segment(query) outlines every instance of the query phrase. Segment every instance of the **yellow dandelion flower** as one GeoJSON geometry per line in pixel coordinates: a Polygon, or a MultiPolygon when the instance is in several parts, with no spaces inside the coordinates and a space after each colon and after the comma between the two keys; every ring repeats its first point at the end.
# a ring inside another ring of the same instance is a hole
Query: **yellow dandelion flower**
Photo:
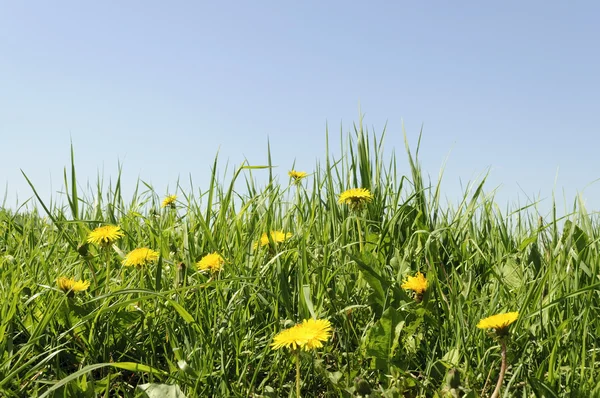
{"type": "Polygon", "coordinates": [[[197,264],[196,264],[199,270],[203,271],[205,270],[209,270],[213,272],[217,272],[222,269],[225,262],[222,256],[216,252],[205,255],[197,264]]]}
{"type": "Polygon", "coordinates": [[[107,226],[98,227],[88,234],[87,242],[92,243],[99,244],[103,246],[107,246],[115,242],[120,238],[124,236],[123,232],[119,226],[109,225],[105,225],[107,226]]]}
{"type": "Polygon", "coordinates": [[[308,319],[290,328],[283,330],[275,336],[271,345],[272,349],[278,349],[284,347],[291,348],[292,350],[303,349],[307,351],[315,348],[319,348],[323,346],[323,342],[328,340],[331,335],[332,327],[328,320],[322,320],[308,319]]]}
{"type": "Polygon", "coordinates": [[[339,195],[338,203],[342,204],[346,204],[353,210],[360,210],[368,202],[372,201],[373,197],[371,193],[368,189],[360,188],[354,188],[345,191],[339,195]]]}
{"type": "Polygon", "coordinates": [[[168,206],[174,208],[175,206],[175,202],[177,198],[177,195],[168,195],[163,201],[161,207],[163,207],[163,208],[168,206]]]}
{"type": "Polygon", "coordinates": [[[302,327],[305,331],[308,338],[305,347],[306,350],[317,348],[323,347],[323,342],[328,340],[331,334],[332,328],[331,323],[327,320],[320,320],[311,319],[303,321],[302,327]]]}
{"type": "Polygon", "coordinates": [[[57,280],[57,285],[63,292],[68,293],[79,292],[87,290],[90,285],[90,281],[78,281],[65,277],[59,277],[57,280]]]}
{"type": "Polygon", "coordinates": [[[305,173],[307,172],[299,171],[292,170],[288,172],[288,175],[295,180],[294,181],[295,183],[299,182],[309,174],[305,173]]]}
{"type": "Polygon", "coordinates": [[[517,320],[519,316],[519,312],[511,312],[509,313],[504,313],[491,316],[481,320],[477,323],[477,328],[484,329],[495,329],[497,334],[502,334],[508,330],[508,326],[517,320]]]}
{"type": "Polygon", "coordinates": [[[290,233],[285,233],[281,231],[271,231],[268,236],[267,233],[263,233],[261,237],[260,242],[256,242],[254,245],[254,249],[260,245],[261,247],[269,245],[269,235],[275,244],[283,242],[292,236],[292,234],[290,233]]]}
{"type": "Polygon", "coordinates": [[[127,254],[125,258],[121,263],[125,266],[134,266],[139,267],[147,265],[159,259],[159,253],[155,251],[148,248],[136,248],[127,254]]]}
{"type": "Polygon", "coordinates": [[[428,286],[428,282],[424,275],[418,271],[414,277],[408,276],[401,286],[404,289],[412,290],[418,294],[423,294],[426,290],[428,286]]]}

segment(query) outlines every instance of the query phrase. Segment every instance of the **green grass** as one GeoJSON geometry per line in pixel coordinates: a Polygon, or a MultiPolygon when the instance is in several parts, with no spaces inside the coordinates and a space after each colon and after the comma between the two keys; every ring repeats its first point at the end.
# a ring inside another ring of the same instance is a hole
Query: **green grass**
{"type": "Polygon", "coordinates": [[[475,327],[480,319],[500,312],[519,311],[520,317],[510,328],[507,371],[501,396],[600,396],[600,230],[598,220],[577,201],[568,217],[538,217],[531,207],[501,211],[484,189],[484,182],[471,187],[457,206],[441,203],[440,183],[431,186],[422,174],[416,153],[407,148],[408,167],[398,165],[395,153],[383,156],[383,135],[367,132],[360,122],[350,135],[340,134],[341,158],[325,157],[298,186],[289,181],[286,167],[259,166],[241,165],[228,180],[218,179],[216,158],[207,190],[186,192],[178,188],[176,209],[159,207],[164,195],[140,180],[131,198],[123,198],[120,175],[109,188],[98,180],[94,192],[80,192],[73,154],[64,178],[64,196],[50,200],[38,197],[40,208],[0,209],[0,397],[68,396],[73,397],[146,396],[139,386],[149,383],[177,385],[187,397],[295,397],[295,362],[289,351],[271,349],[272,338],[281,330],[308,317],[327,318],[336,330],[322,349],[301,354],[302,395],[308,397],[352,397],[371,390],[371,397],[490,396],[500,369],[500,343],[489,334],[475,327]],[[126,234],[108,252],[108,258],[96,245],[83,246],[90,230],[105,224],[119,225],[126,234]],[[337,202],[340,192],[357,186],[369,189],[375,197],[362,212],[353,212],[337,202]],[[160,252],[160,261],[142,269],[120,266],[124,255],[138,247],[148,247],[160,252]],[[403,280],[419,271],[425,273],[430,285],[421,303],[400,287],[403,280]],[[202,256],[217,251],[227,260],[223,271],[215,276],[197,271],[195,264],[202,256]],[[91,288],[70,298],[56,287],[60,275],[91,281],[91,288]],[[253,248],[263,232],[272,230],[291,232],[293,236],[282,244],[253,248]],[[269,177],[264,186],[257,185],[256,175],[269,177]]]}

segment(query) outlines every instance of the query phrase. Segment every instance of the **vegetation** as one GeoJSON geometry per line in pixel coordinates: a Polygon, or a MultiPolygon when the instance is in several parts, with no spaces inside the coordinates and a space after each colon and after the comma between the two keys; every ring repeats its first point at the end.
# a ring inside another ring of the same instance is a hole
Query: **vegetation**
{"type": "Polygon", "coordinates": [[[265,166],[241,165],[226,182],[219,177],[215,158],[209,188],[199,192],[176,191],[158,195],[151,186],[140,181],[131,199],[122,197],[120,175],[113,186],[98,183],[93,192],[80,193],[72,150],[71,167],[65,171],[65,198],[51,203],[37,195],[34,182],[29,181],[40,206],[13,210],[0,208],[0,397],[157,397],[162,396],[213,397],[296,397],[296,379],[304,397],[458,397],[491,396],[502,369],[501,396],[600,396],[600,224],[576,201],[573,213],[561,219],[537,216],[532,206],[502,212],[484,191],[484,182],[469,187],[458,205],[440,204],[440,184],[430,185],[422,174],[417,157],[407,147],[408,175],[401,175],[395,154],[383,156],[383,134],[377,135],[364,129],[361,121],[350,135],[341,134],[342,157],[332,159],[327,142],[325,162],[303,173],[272,167],[270,159],[265,166]],[[332,329],[305,344],[297,333],[274,350],[273,338],[287,328],[312,318],[327,320],[332,329]],[[487,327],[502,319],[499,336],[476,325],[487,327]],[[254,174],[269,174],[265,187],[259,187],[254,174]],[[511,327],[503,318],[481,319],[509,312],[511,327]],[[109,224],[121,229],[101,232],[95,229],[109,224]],[[502,352],[506,351],[506,366],[501,366],[502,352]]]}

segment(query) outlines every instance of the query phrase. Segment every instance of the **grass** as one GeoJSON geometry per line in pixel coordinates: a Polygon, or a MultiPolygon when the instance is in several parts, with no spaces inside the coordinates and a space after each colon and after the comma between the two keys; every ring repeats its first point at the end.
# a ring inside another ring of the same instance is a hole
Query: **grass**
{"type": "Polygon", "coordinates": [[[140,180],[131,198],[122,197],[120,174],[108,189],[100,181],[93,192],[80,193],[73,150],[70,169],[64,175],[64,198],[49,202],[38,196],[33,182],[28,180],[40,207],[0,210],[0,397],[160,397],[168,391],[191,397],[283,397],[296,395],[296,363],[292,352],[270,348],[274,336],[285,328],[311,317],[329,320],[335,330],[323,348],[301,353],[302,397],[417,397],[490,396],[500,373],[501,342],[476,326],[480,319],[502,312],[519,311],[519,319],[511,325],[507,348],[507,368],[500,396],[600,396],[600,230],[598,220],[576,201],[573,212],[563,218],[538,216],[531,207],[502,211],[484,191],[484,182],[467,190],[458,206],[440,205],[440,184],[427,184],[415,153],[407,147],[409,174],[401,175],[395,154],[383,156],[384,135],[367,131],[360,122],[349,135],[340,134],[341,158],[328,156],[297,184],[287,178],[287,170],[266,166],[241,165],[228,181],[218,179],[216,158],[207,191],[179,192],[174,207],[160,208],[164,196],[140,180]],[[85,242],[91,229],[108,224],[119,225],[126,235],[105,250],[85,242]],[[338,202],[339,193],[354,187],[370,189],[374,200],[357,212],[338,202]],[[121,266],[124,255],[138,247],[148,247],[161,254],[157,262],[141,268],[121,266]],[[400,284],[418,271],[426,275],[429,285],[420,303],[400,284]],[[219,252],[226,261],[220,273],[199,272],[194,264],[206,254],[219,252]],[[85,292],[68,295],[59,290],[55,281],[62,276],[91,281],[85,292]],[[293,234],[283,242],[254,247],[263,233],[276,230],[293,234]],[[257,185],[256,174],[270,175],[264,188],[257,185]]]}

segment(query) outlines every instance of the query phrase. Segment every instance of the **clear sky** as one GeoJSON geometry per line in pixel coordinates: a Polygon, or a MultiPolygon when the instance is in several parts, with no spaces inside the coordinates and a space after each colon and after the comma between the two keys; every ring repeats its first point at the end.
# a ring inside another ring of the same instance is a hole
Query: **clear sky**
{"type": "Polygon", "coordinates": [[[325,126],[329,123],[335,145],[341,125],[348,132],[362,107],[366,124],[379,131],[388,123],[386,150],[396,149],[402,168],[408,171],[403,152],[402,121],[413,146],[423,124],[421,162],[434,181],[445,159],[444,194],[455,203],[464,184],[490,171],[488,191],[498,186],[499,203],[527,203],[527,197],[550,200],[554,189],[563,207],[563,191],[568,203],[581,191],[591,212],[600,205],[599,184],[588,185],[600,177],[598,164],[600,99],[599,1],[379,1],[240,1],[236,2],[164,1],[37,1],[21,2],[0,0],[0,194],[8,183],[9,206],[32,195],[18,169],[22,168],[46,198],[61,188],[63,167],[69,165],[69,145],[72,137],[80,182],[95,181],[98,171],[115,178],[118,162],[122,163],[125,182],[129,189],[138,176],[152,184],[160,195],[172,190],[178,177],[187,182],[190,172],[197,188],[205,189],[214,155],[220,150],[221,163],[239,164],[246,158],[253,164],[265,164],[268,138],[281,181],[295,158],[298,169],[312,171],[316,159],[324,159],[325,126]]]}

